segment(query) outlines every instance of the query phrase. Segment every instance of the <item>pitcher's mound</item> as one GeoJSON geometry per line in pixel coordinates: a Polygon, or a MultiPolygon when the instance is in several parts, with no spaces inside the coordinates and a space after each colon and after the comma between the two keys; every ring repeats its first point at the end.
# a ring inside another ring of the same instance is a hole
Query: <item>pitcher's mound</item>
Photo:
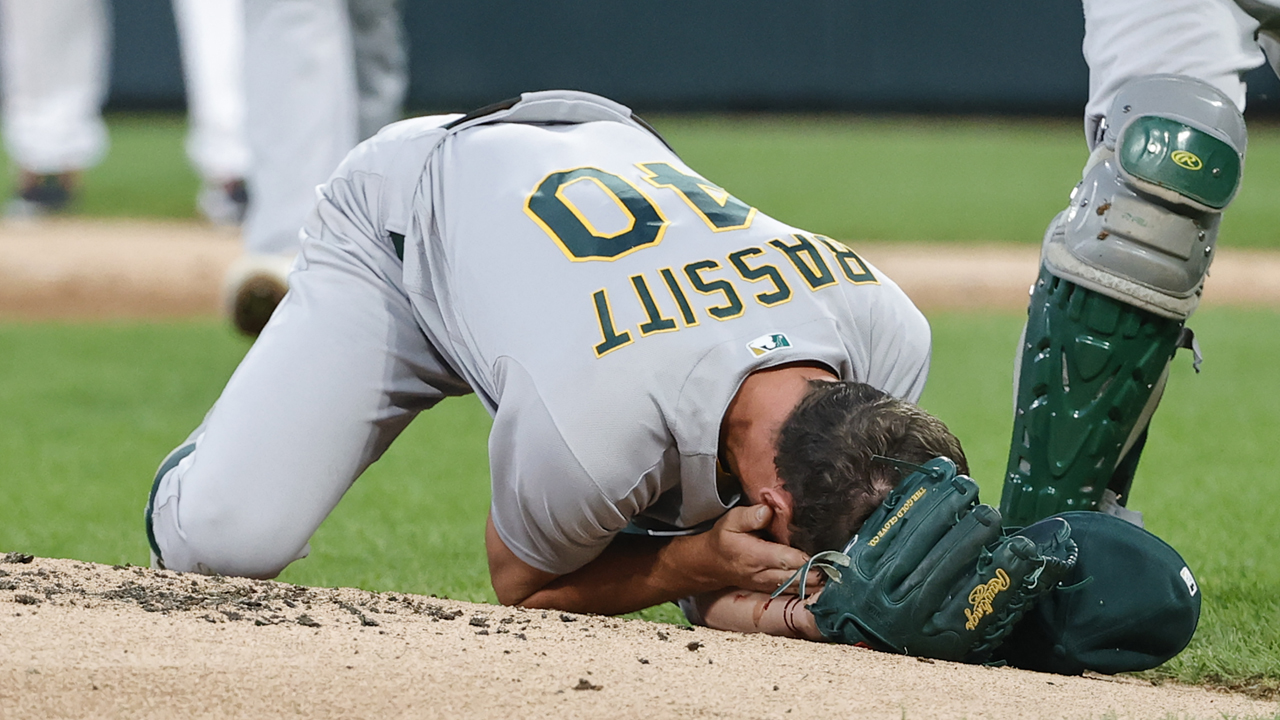
{"type": "Polygon", "coordinates": [[[1128,718],[1269,716],[1277,712],[1276,704],[1201,689],[1100,676],[1070,677],[921,660],[855,648],[601,617],[471,604],[403,594],[300,587],[283,583],[222,578],[0,554],[0,718],[300,718],[357,717],[522,718],[855,718],[1128,718]]]}

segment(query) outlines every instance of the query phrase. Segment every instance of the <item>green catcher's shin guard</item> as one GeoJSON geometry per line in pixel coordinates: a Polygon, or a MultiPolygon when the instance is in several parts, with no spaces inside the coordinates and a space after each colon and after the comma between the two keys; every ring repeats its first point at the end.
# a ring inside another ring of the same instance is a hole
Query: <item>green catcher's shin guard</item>
{"type": "Polygon", "coordinates": [[[1163,317],[1052,275],[1043,267],[1031,297],[1028,322],[1021,352],[1013,435],[1000,510],[1007,526],[1022,527],[1058,512],[1096,509],[1113,476],[1127,489],[1149,416],[1145,410],[1180,342],[1184,321],[1163,317]]]}

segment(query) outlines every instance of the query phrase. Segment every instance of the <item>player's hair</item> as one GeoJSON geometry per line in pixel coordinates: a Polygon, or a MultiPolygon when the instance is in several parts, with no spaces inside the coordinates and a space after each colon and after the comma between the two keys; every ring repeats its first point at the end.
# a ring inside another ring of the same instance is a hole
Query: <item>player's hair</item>
{"type": "Polygon", "coordinates": [[[902,477],[898,467],[871,459],[877,455],[919,464],[943,455],[952,459],[962,474],[968,474],[967,461],[960,443],[943,422],[914,405],[862,383],[811,381],[809,391],[780,429],[775,460],[776,472],[793,499],[793,514],[790,529],[792,546],[811,554],[842,547],[902,477]]]}

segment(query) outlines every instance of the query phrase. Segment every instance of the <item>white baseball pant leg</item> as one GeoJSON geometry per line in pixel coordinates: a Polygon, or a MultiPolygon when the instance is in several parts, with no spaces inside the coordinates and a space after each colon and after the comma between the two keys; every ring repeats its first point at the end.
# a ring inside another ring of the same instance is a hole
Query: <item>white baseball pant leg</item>
{"type": "Polygon", "coordinates": [[[314,187],[324,182],[358,140],[357,95],[351,32],[346,0],[245,0],[246,125],[252,163],[247,177],[250,200],[244,227],[244,242],[247,253],[284,255],[296,252],[300,228],[315,202],[314,187]]]}
{"type": "Polygon", "coordinates": [[[201,425],[161,469],[148,506],[148,533],[154,550],[168,569],[268,578],[308,552],[308,540],[359,475],[376,460],[416,414],[447,396],[471,392],[425,339],[401,282],[402,269],[389,240],[369,238],[365,218],[378,217],[365,206],[365,197],[378,195],[364,177],[353,174],[338,203],[322,200],[318,213],[310,218],[287,295],[201,425]]]}
{"type": "Polygon", "coordinates": [[[2,107],[5,147],[17,166],[39,175],[83,170],[96,164],[106,152],[109,139],[100,113],[108,83],[110,56],[110,17],[105,0],[1,0],[0,5],[0,31],[2,39],[3,102],[2,107]]]}
{"type": "Polygon", "coordinates": [[[358,92],[359,136],[361,140],[372,136],[385,125],[400,120],[408,87],[408,55],[401,16],[399,0],[349,0],[349,4],[358,92]]]}
{"type": "Polygon", "coordinates": [[[249,168],[250,156],[245,131],[244,64],[244,0],[173,0],[173,8],[180,44],[188,108],[189,126],[186,141],[186,152],[193,166],[207,183],[219,184],[244,178],[249,168]]]}
{"type": "Polygon", "coordinates": [[[1085,112],[1085,129],[1091,150],[1100,139],[1099,125],[1121,85],[1135,77],[1167,73],[1185,75],[1207,82],[1223,92],[1243,111],[1245,103],[1244,74],[1266,62],[1255,36],[1259,23],[1231,0],[1083,0],[1086,28],[1083,50],[1090,72],[1090,90],[1085,112]]]}

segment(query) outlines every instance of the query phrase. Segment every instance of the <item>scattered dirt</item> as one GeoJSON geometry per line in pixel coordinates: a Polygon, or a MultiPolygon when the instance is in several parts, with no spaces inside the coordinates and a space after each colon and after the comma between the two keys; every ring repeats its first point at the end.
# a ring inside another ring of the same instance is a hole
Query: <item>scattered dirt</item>
{"type": "Polygon", "coordinates": [[[893,656],[857,648],[654,624],[643,621],[489,606],[405,594],[305,587],[275,582],[202,576],[11,554],[0,558],[0,718],[301,718],[358,717],[755,718],[820,717],[869,718],[1147,718],[1274,717],[1280,705],[1230,693],[1097,675],[1069,677],[893,656]]]}
{"type": "MultiPolygon", "coordinates": [[[[222,275],[241,250],[236,232],[185,222],[111,221],[73,218],[55,221],[0,224],[0,318],[20,319],[167,318],[219,314],[222,275]]],[[[1028,288],[1037,275],[1038,249],[1028,246],[858,242],[854,249],[901,285],[923,309],[1025,309],[1028,288]]],[[[1280,252],[1222,249],[1216,258],[1204,300],[1206,307],[1220,304],[1280,307],[1280,252]]]]}

